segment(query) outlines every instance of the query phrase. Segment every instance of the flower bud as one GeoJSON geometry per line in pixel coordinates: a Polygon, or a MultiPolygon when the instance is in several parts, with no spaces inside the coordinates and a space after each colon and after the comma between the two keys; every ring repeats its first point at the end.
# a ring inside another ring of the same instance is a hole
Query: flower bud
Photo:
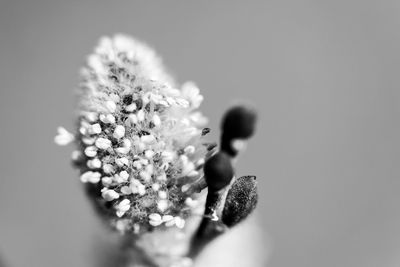
{"type": "Polygon", "coordinates": [[[227,111],[223,119],[222,126],[222,130],[224,135],[233,139],[246,139],[250,137],[254,134],[256,123],[257,116],[256,111],[248,107],[242,106],[238,106],[234,107],[227,111]]]}
{"type": "Polygon", "coordinates": [[[217,191],[228,185],[233,177],[234,173],[230,158],[227,154],[223,152],[219,152],[213,156],[205,163],[204,168],[205,179],[210,190],[217,191]]]}
{"type": "Polygon", "coordinates": [[[256,111],[248,107],[242,106],[238,106],[232,108],[226,112],[221,127],[222,132],[221,139],[221,149],[227,153],[231,156],[235,156],[239,151],[234,145],[234,140],[241,139],[247,139],[254,135],[257,117],[256,111]]]}

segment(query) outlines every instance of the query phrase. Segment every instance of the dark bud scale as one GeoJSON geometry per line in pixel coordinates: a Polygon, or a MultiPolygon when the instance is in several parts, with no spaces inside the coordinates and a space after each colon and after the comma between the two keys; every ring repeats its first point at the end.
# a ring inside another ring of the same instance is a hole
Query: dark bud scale
{"type": "Polygon", "coordinates": [[[257,189],[256,178],[255,176],[244,176],[237,179],[233,184],[228,193],[225,204],[222,214],[222,219],[223,223],[229,227],[232,227],[244,220],[255,209],[258,199],[257,189]]]}

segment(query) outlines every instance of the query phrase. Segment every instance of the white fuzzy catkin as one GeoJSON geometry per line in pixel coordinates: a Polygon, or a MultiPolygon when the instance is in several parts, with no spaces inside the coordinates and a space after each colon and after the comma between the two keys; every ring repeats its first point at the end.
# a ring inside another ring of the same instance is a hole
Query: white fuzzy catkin
{"type": "Polygon", "coordinates": [[[102,184],[100,199],[93,197],[101,206],[104,201],[113,204],[107,206],[115,216],[107,217],[118,230],[125,232],[140,227],[141,231],[164,224],[183,228],[187,217],[191,215],[192,206],[185,204],[186,198],[195,199],[195,196],[188,196],[183,193],[182,187],[188,186],[202,177],[202,171],[194,171],[195,163],[204,160],[207,151],[203,144],[201,132],[206,120],[197,109],[203,100],[199,90],[193,83],[185,83],[181,89],[177,88],[171,76],[167,74],[160,59],[153,50],[141,42],[126,35],[118,34],[111,38],[103,36],[94,51],[87,59],[87,64],[81,71],[81,79],[79,98],[79,130],[75,137],[62,128],[56,142],[62,146],[75,139],[82,153],[84,164],[76,164],[81,170],[81,181],[89,184],[102,184]]]}

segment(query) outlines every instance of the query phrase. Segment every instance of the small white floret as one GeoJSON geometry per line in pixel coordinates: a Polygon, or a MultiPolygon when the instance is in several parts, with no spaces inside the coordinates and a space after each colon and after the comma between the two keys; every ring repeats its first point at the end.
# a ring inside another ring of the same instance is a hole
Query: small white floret
{"type": "Polygon", "coordinates": [[[151,175],[146,171],[141,171],[139,174],[142,179],[147,182],[151,180],[151,175]]]}
{"type": "Polygon", "coordinates": [[[87,135],[88,133],[88,127],[86,126],[81,126],[79,129],[80,134],[83,135],[87,135]]]}
{"type": "Polygon", "coordinates": [[[145,171],[149,173],[151,176],[154,172],[154,166],[151,164],[150,164],[145,167],[145,171]]]}
{"type": "Polygon", "coordinates": [[[149,160],[144,158],[141,158],[140,161],[141,164],[144,165],[148,165],[149,164],[149,160]]]}
{"type": "Polygon", "coordinates": [[[129,121],[133,124],[137,124],[138,122],[138,116],[137,118],[136,114],[130,114],[128,117],[128,121],[129,121]]]}
{"type": "Polygon", "coordinates": [[[160,169],[163,169],[161,170],[167,171],[170,165],[168,162],[164,162],[160,167],[160,169]]]}
{"type": "Polygon", "coordinates": [[[130,208],[130,200],[126,199],[122,200],[119,204],[117,204],[115,208],[116,208],[117,212],[116,213],[118,217],[122,217],[130,208]]]}
{"type": "Polygon", "coordinates": [[[135,161],[134,161],[132,165],[134,165],[132,166],[138,170],[142,168],[142,165],[139,160],[135,161]]]}
{"type": "Polygon", "coordinates": [[[142,196],[146,194],[145,186],[142,184],[140,184],[137,188],[137,190],[138,194],[142,196]]]}
{"type": "Polygon", "coordinates": [[[122,143],[123,144],[123,148],[124,147],[130,148],[131,146],[131,141],[128,139],[124,139],[122,143]]]}
{"type": "Polygon", "coordinates": [[[175,224],[175,218],[172,218],[172,219],[165,222],[165,226],[170,227],[174,226],[175,224]]]}
{"type": "Polygon", "coordinates": [[[74,139],[74,135],[69,132],[64,128],[62,127],[58,127],[57,131],[58,133],[54,140],[57,145],[63,146],[67,145],[73,141],[74,139]]]}
{"type": "Polygon", "coordinates": [[[181,218],[178,216],[174,218],[175,220],[175,224],[178,228],[183,229],[185,225],[185,220],[181,218]]]}
{"type": "Polygon", "coordinates": [[[123,137],[124,137],[125,133],[125,127],[121,125],[117,125],[114,131],[113,136],[114,138],[119,139],[123,137]]]}
{"type": "Polygon", "coordinates": [[[142,97],[143,106],[144,106],[150,102],[150,92],[146,92],[148,93],[145,93],[142,97]]]}
{"type": "Polygon", "coordinates": [[[114,167],[110,164],[104,164],[103,167],[103,171],[108,174],[114,173],[115,171],[114,167]]]}
{"type": "Polygon", "coordinates": [[[156,226],[157,226],[163,223],[163,221],[161,215],[157,213],[153,213],[149,215],[149,224],[155,227],[156,226]]]}
{"type": "Polygon", "coordinates": [[[127,195],[132,194],[132,191],[130,187],[128,186],[123,186],[122,188],[121,186],[121,190],[120,188],[122,194],[127,195]]]}
{"type": "Polygon", "coordinates": [[[155,137],[154,136],[150,134],[151,135],[145,135],[141,136],[141,141],[146,144],[150,144],[154,142],[155,141],[156,141],[155,137]]]}
{"type": "Polygon", "coordinates": [[[96,147],[99,147],[97,148],[105,150],[109,148],[110,148],[112,143],[111,142],[111,141],[105,138],[98,138],[95,142],[96,147]]]}
{"type": "Polygon", "coordinates": [[[143,110],[139,110],[137,113],[137,117],[138,121],[143,121],[145,119],[145,115],[143,110]]]}
{"type": "Polygon", "coordinates": [[[86,183],[88,182],[93,183],[98,183],[100,180],[101,174],[99,172],[95,172],[90,171],[83,173],[80,177],[81,182],[86,183]]]}
{"type": "Polygon", "coordinates": [[[166,181],[167,179],[166,174],[163,172],[157,176],[157,180],[160,181],[166,181]]]}
{"type": "Polygon", "coordinates": [[[128,180],[129,176],[129,173],[126,171],[121,171],[119,174],[122,179],[127,180],[128,180]]]}
{"type": "Polygon", "coordinates": [[[159,200],[157,204],[158,211],[159,209],[162,213],[163,212],[168,208],[168,204],[169,205],[167,200],[159,200]]]}
{"type": "Polygon", "coordinates": [[[125,109],[127,112],[131,112],[135,111],[137,107],[135,103],[133,103],[125,107],[125,109]]]}
{"type": "Polygon", "coordinates": [[[148,159],[154,158],[153,157],[155,153],[153,150],[146,150],[145,153],[145,157],[148,159]]]}
{"type": "Polygon", "coordinates": [[[83,136],[81,140],[82,140],[82,142],[86,145],[93,145],[95,142],[95,138],[87,137],[83,136]]]}
{"type": "Polygon", "coordinates": [[[94,112],[88,112],[85,114],[85,118],[90,122],[95,122],[98,118],[98,114],[94,112]]]}
{"type": "Polygon", "coordinates": [[[152,220],[157,221],[161,221],[162,219],[161,215],[157,213],[153,213],[149,215],[149,219],[152,220]]]}
{"type": "Polygon", "coordinates": [[[146,149],[146,144],[144,142],[138,141],[139,142],[135,142],[135,146],[137,151],[142,151],[146,149]]]}
{"type": "Polygon", "coordinates": [[[101,167],[101,161],[97,158],[90,160],[87,161],[87,166],[92,169],[97,169],[101,167]]]}
{"type": "Polygon", "coordinates": [[[167,192],[165,191],[159,191],[158,194],[159,198],[162,199],[166,199],[167,197],[167,192]]]}
{"type": "Polygon", "coordinates": [[[192,108],[198,108],[203,100],[203,96],[201,94],[200,96],[200,91],[196,85],[192,82],[187,82],[182,85],[182,93],[185,98],[189,101],[192,108]]]}
{"type": "Polygon", "coordinates": [[[167,227],[171,227],[171,226],[175,225],[175,221],[173,216],[171,215],[164,215],[162,218],[163,222],[165,222],[165,224],[167,227]]]}
{"type": "Polygon", "coordinates": [[[131,141],[128,139],[124,139],[122,143],[122,147],[119,147],[115,149],[117,153],[124,154],[128,154],[129,150],[130,152],[131,146],[131,141]]]}
{"type": "Polygon", "coordinates": [[[110,100],[111,101],[107,101],[105,105],[108,111],[112,113],[114,113],[116,110],[116,106],[115,102],[110,100]]]}
{"type": "Polygon", "coordinates": [[[163,215],[162,218],[163,223],[164,222],[168,222],[174,219],[175,218],[171,215],[163,215]]]}
{"type": "Polygon", "coordinates": [[[111,201],[119,198],[119,194],[116,191],[109,189],[102,192],[102,197],[107,201],[111,201]]]}
{"type": "Polygon", "coordinates": [[[102,130],[100,124],[98,123],[91,125],[90,130],[89,130],[91,134],[100,134],[102,130]]]}
{"type": "Polygon", "coordinates": [[[115,121],[115,117],[111,114],[107,114],[107,115],[102,114],[100,115],[100,119],[103,123],[110,124],[114,124],[116,120],[115,121]]]}
{"type": "Polygon", "coordinates": [[[114,150],[118,153],[123,154],[125,155],[129,153],[130,149],[129,147],[119,147],[114,150]]]}
{"type": "Polygon", "coordinates": [[[103,177],[101,179],[103,185],[106,186],[110,186],[112,183],[112,178],[107,176],[103,177]]]}
{"type": "Polygon", "coordinates": [[[162,224],[162,221],[154,221],[150,220],[149,223],[151,225],[154,227],[158,226],[162,224]]]}
{"type": "Polygon", "coordinates": [[[161,124],[161,120],[159,116],[156,114],[154,114],[152,120],[155,126],[159,126],[161,124]]]}
{"type": "Polygon", "coordinates": [[[120,167],[127,166],[129,165],[129,160],[125,157],[121,157],[123,158],[119,158],[115,159],[115,163],[120,167]]]}
{"type": "Polygon", "coordinates": [[[156,183],[155,182],[152,186],[152,188],[154,191],[158,191],[160,188],[160,184],[156,183]]]}
{"type": "Polygon", "coordinates": [[[110,95],[110,97],[112,100],[113,101],[116,103],[117,103],[121,100],[120,99],[119,95],[113,93],[113,94],[110,95]]]}

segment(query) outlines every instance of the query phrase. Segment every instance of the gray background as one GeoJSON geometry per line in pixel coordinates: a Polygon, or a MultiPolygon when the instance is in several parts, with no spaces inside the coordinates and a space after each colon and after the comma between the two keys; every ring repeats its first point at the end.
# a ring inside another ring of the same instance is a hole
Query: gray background
{"type": "Polygon", "coordinates": [[[181,82],[188,79],[196,81],[205,96],[203,109],[215,130],[212,137],[217,138],[219,120],[224,110],[238,99],[247,99],[260,109],[259,131],[237,166],[239,175],[254,174],[258,176],[261,197],[258,213],[258,230],[250,232],[245,243],[254,240],[254,246],[266,251],[265,243],[272,242],[274,248],[268,266],[277,267],[343,266],[356,267],[396,267],[400,265],[400,206],[399,127],[400,1],[208,1],[30,1],[2,0],[0,7],[0,253],[11,266],[88,266],[92,261],[93,238],[102,231],[82,193],[76,174],[68,164],[70,149],[57,148],[52,142],[57,125],[73,126],[73,88],[77,85],[78,69],[101,35],[123,32],[137,36],[155,47],[181,82]]]}

